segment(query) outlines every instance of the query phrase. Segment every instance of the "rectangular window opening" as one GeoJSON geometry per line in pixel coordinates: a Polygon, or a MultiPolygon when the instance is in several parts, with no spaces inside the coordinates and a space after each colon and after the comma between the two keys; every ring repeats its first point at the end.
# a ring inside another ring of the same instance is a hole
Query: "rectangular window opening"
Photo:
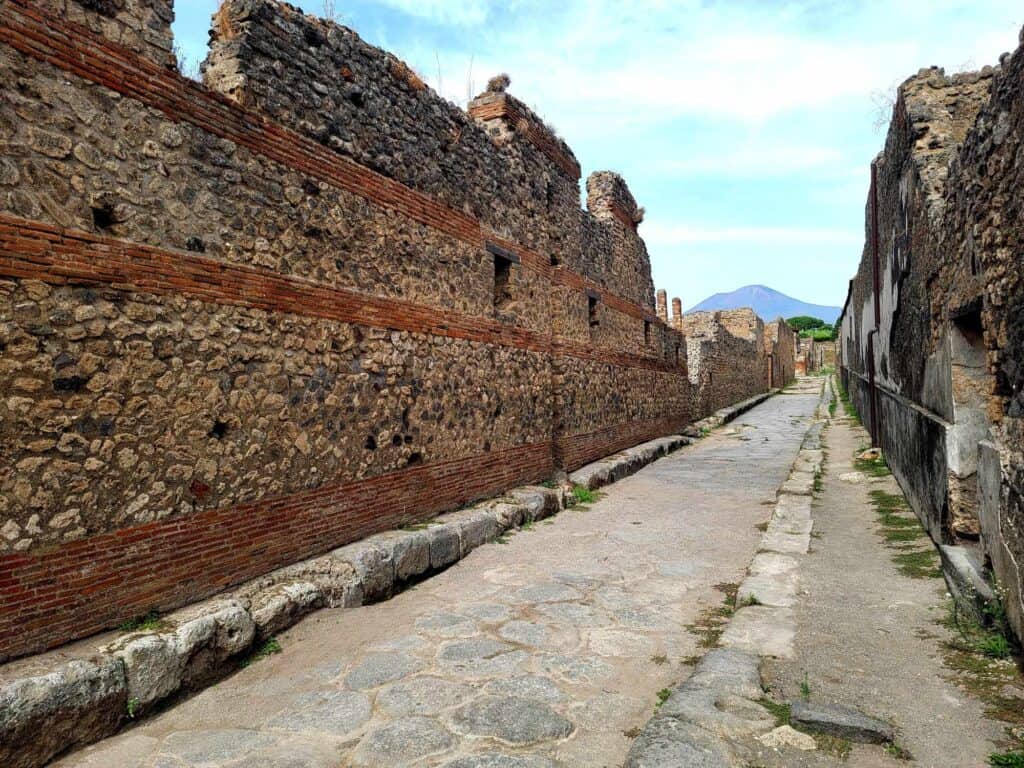
{"type": "Polygon", "coordinates": [[[598,297],[590,295],[588,295],[588,316],[589,326],[592,331],[598,328],[600,323],[598,316],[598,297]]]}
{"type": "Polygon", "coordinates": [[[645,319],[644,324],[644,342],[645,346],[649,346],[651,343],[651,322],[645,319]]]}
{"type": "Polygon", "coordinates": [[[496,254],[493,255],[494,265],[494,304],[495,308],[500,310],[508,308],[512,301],[511,278],[511,270],[512,262],[508,259],[496,254]]]}

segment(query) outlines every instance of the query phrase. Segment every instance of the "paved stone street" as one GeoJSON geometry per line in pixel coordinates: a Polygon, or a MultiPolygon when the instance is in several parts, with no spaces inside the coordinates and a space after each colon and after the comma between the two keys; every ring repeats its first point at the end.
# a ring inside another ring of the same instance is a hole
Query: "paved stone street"
{"type": "Polygon", "coordinates": [[[482,546],[456,566],[383,603],[357,609],[319,612],[279,638],[283,650],[129,731],[62,760],[60,766],[376,766],[519,767],[620,766],[633,736],[653,712],[659,691],[689,674],[683,661],[704,651],[687,627],[704,608],[720,604],[724,596],[714,585],[740,581],[761,537],[756,526],[769,518],[777,488],[786,478],[817,401],[817,393],[777,395],[706,438],[607,488],[601,499],[582,511],[570,510],[505,540],[482,546]]]}

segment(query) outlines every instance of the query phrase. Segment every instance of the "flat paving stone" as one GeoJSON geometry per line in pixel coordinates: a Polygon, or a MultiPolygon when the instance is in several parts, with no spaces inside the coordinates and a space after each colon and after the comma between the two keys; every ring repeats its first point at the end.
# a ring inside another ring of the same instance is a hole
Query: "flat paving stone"
{"type": "Polygon", "coordinates": [[[410,717],[394,721],[367,734],[359,743],[352,755],[352,765],[362,768],[381,768],[385,766],[396,768],[412,763],[428,756],[446,751],[456,743],[455,737],[434,718],[410,717]]]}
{"type": "Polygon", "coordinates": [[[762,538],[756,526],[767,522],[772,510],[764,504],[787,478],[818,397],[815,393],[772,398],[743,415],[743,430],[731,437],[717,432],[604,488],[602,497],[583,511],[566,511],[498,543],[485,544],[448,569],[390,599],[358,608],[321,610],[277,637],[283,649],[125,733],[58,761],[57,766],[154,768],[161,753],[169,768],[189,768],[166,744],[185,746],[196,732],[243,732],[206,740],[204,768],[297,767],[301,756],[312,766],[451,768],[588,768],[623,765],[634,741],[624,734],[642,726],[655,710],[658,690],[675,687],[684,673],[677,660],[702,652],[699,637],[687,629],[707,607],[722,604],[716,584],[741,582],[762,538]],[[250,742],[248,733],[271,740],[250,742]]]}
{"type": "Polygon", "coordinates": [[[474,700],[455,711],[450,720],[454,731],[467,736],[495,738],[512,745],[521,746],[564,738],[570,735],[574,728],[573,724],[542,701],[516,697],[487,695],[474,700]]]}
{"type": "Polygon", "coordinates": [[[268,728],[295,731],[318,731],[343,736],[356,730],[369,720],[371,709],[369,697],[361,693],[349,691],[317,691],[304,694],[296,699],[292,708],[267,722],[268,728]]]}
{"type": "Polygon", "coordinates": [[[467,685],[432,676],[414,678],[393,684],[382,690],[376,695],[376,706],[383,712],[392,717],[402,717],[416,715],[435,715],[444,710],[459,705],[476,694],[475,690],[467,685]]]}
{"type": "Polygon", "coordinates": [[[498,696],[526,698],[552,704],[565,700],[568,696],[554,681],[546,677],[529,675],[495,680],[487,684],[484,689],[486,693],[498,696]]]}
{"type": "Polygon", "coordinates": [[[388,682],[403,678],[420,671],[425,666],[422,661],[403,652],[393,652],[375,654],[368,656],[350,671],[345,680],[346,684],[352,689],[366,689],[376,687],[388,682]]]}
{"type": "Polygon", "coordinates": [[[492,754],[482,754],[463,757],[443,764],[442,768],[559,768],[559,764],[552,760],[543,757],[514,755],[492,754]]]}
{"type": "Polygon", "coordinates": [[[165,739],[159,754],[163,756],[170,756],[187,765],[199,765],[230,760],[247,754],[273,743],[275,739],[273,735],[252,730],[236,729],[180,731],[171,734],[165,739]]]}

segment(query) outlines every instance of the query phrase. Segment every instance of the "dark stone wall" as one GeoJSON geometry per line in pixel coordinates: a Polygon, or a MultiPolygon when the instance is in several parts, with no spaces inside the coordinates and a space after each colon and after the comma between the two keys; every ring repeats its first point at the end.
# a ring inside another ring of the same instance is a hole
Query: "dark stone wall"
{"type": "Polygon", "coordinates": [[[844,378],[862,416],[870,422],[868,338],[871,331],[879,404],[879,423],[871,428],[908,496],[936,541],[977,536],[979,521],[964,526],[964,514],[980,517],[980,541],[1007,596],[1018,633],[1024,631],[1020,565],[1024,560],[1024,514],[1021,509],[1021,467],[1024,463],[1022,419],[1024,283],[1022,279],[1021,189],[1024,178],[1024,48],[1002,58],[999,67],[948,77],[939,70],[924,70],[901,86],[884,152],[873,163],[876,182],[866,208],[866,245],[844,309],[839,347],[844,378]],[[963,360],[963,339],[980,334],[983,356],[975,348],[971,361],[963,360]],[[957,465],[973,463],[978,453],[979,479],[961,477],[957,465]],[[873,294],[875,237],[878,244],[878,301],[873,294]],[[962,499],[968,491],[979,498],[962,499]]]}

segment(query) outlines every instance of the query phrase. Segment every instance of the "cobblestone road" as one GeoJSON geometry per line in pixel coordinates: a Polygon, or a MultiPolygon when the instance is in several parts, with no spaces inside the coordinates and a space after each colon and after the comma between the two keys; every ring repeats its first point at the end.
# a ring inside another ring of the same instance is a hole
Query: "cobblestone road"
{"type": "Polygon", "coordinates": [[[482,546],[455,566],[382,604],[316,613],[279,638],[282,650],[125,733],[63,759],[59,766],[140,766],[167,768],[194,766],[290,768],[414,766],[456,768],[538,768],[620,766],[635,732],[653,712],[659,690],[687,676],[686,661],[703,650],[688,627],[704,609],[721,603],[723,595],[714,585],[740,580],[761,539],[756,526],[769,518],[777,487],[785,480],[817,401],[817,393],[777,395],[705,439],[608,488],[602,498],[583,511],[569,510],[504,540],[482,546]]]}

